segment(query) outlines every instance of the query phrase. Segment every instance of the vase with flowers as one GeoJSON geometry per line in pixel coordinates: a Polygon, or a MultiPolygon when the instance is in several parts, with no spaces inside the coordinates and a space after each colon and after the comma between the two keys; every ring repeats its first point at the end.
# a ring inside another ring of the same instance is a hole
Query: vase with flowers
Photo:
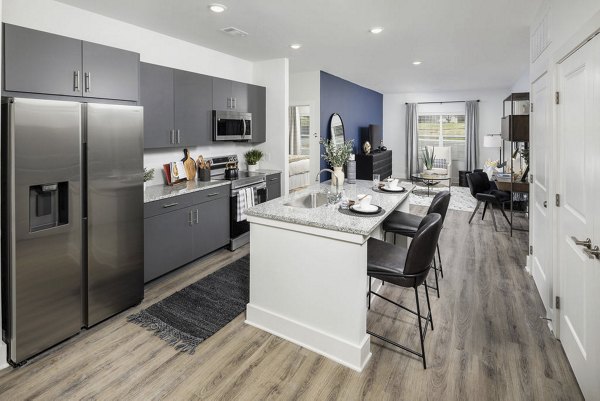
{"type": "MultiPolygon", "coordinates": [[[[345,176],[343,169],[343,167],[349,159],[351,154],[353,153],[353,140],[349,140],[342,143],[337,144],[329,139],[321,139],[320,142],[324,148],[324,154],[322,154],[322,158],[328,162],[331,166],[337,179],[337,185],[342,186],[344,182],[345,176]]],[[[332,180],[332,185],[335,185],[334,180],[332,180]]]]}

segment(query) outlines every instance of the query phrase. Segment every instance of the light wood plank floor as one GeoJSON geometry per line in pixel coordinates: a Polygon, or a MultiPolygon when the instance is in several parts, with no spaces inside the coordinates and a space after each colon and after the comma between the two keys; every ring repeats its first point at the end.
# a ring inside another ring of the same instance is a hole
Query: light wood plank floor
{"type": "MultiPolygon", "coordinates": [[[[307,350],[244,324],[243,314],[198,347],[194,355],[179,353],[142,328],[126,322],[126,316],[142,307],[146,307],[246,254],[248,246],[232,253],[223,249],[147,286],[143,303],[65,342],[20,368],[0,371],[0,400],[40,399],[49,400],[91,399],[121,400],[188,399],[257,400],[277,399],[286,400],[578,400],[582,397],[560,343],[553,338],[541,316],[544,312],[532,280],[524,271],[526,246],[524,233],[517,233],[512,239],[505,233],[494,233],[489,218],[467,225],[469,213],[450,211],[440,240],[446,276],[441,282],[441,299],[431,298],[435,329],[427,334],[428,369],[423,371],[421,361],[406,353],[372,339],[372,360],[362,373],[355,372],[307,350]]],[[[375,298],[368,320],[370,329],[418,348],[418,337],[414,318],[375,298]]],[[[382,287],[387,296],[402,300],[409,306],[414,306],[413,292],[388,285],[382,287]]],[[[412,208],[417,212],[423,212],[423,208],[412,208]]]]}

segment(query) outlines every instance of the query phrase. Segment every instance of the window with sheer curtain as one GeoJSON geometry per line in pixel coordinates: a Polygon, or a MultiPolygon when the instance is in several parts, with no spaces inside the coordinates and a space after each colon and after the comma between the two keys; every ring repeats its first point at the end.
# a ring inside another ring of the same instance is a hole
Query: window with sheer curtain
{"type": "Polygon", "coordinates": [[[465,117],[465,113],[433,113],[429,112],[418,115],[418,123],[417,127],[418,131],[419,158],[421,162],[423,149],[427,146],[444,147],[451,147],[452,160],[464,162],[466,158],[465,117]]]}

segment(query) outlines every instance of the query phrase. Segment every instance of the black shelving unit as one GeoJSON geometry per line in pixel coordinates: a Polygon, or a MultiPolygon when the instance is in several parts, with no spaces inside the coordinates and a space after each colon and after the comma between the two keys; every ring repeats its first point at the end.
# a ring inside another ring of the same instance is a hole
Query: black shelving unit
{"type": "MultiPolygon", "coordinates": [[[[528,166],[520,180],[516,181],[513,174],[514,168],[514,158],[521,149],[525,149],[529,150],[529,124],[530,102],[530,96],[528,92],[521,92],[519,93],[511,93],[503,102],[503,111],[501,136],[504,141],[510,143],[510,151],[508,154],[510,158],[510,170],[511,174],[510,187],[510,235],[512,236],[513,230],[524,231],[528,231],[528,228],[514,228],[513,220],[514,212],[514,192],[527,193],[527,204],[529,201],[529,183],[527,178],[528,166]]],[[[525,212],[528,213],[528,205],[525,212]]]]}

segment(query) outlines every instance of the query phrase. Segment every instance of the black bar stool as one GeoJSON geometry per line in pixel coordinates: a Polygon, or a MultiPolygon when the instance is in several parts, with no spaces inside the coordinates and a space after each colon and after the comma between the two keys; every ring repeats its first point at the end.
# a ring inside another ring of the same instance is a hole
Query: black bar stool
{"type": "Polygon", "coordinates": [[[498,190],[495,182],[489,180],[488,175],[484,172],[475,172],[467,175],[467,179],[471,194],[477,200],[477,204],[469,220],[470,225],[482,202],[484,202],[484,207],[482,217],[483,221],[489,203],[491,211],[492,220],[495,231],[498,231],[494,209],[494,207],[498,208],[509,225],[511,224],[504,210],[504,204],[510,202],[511,194],[508,192],[498,190]]]}
{"type": "MultiPolygon", "coordinates": [[[[383,222],[382,226],[384,233],[384,239],[386,239],[388,231],[394,234],[394,244],[398,234],[413,238],[422,220],[422,217],[405,212],[395,211],[383,222]]],[[[429,207],[427,214],[433,213],[437,213],[441,215],[443,225],[448,208],[451,196],[449,191],[441,191],[436,194],[429,207]]],[[[434,256],[433,265],[435,273],[435,278],[436,286],[431,288],[436,289],[438,298],[440,297],[438,277],[438,270],[443,278],[443,268],[439,246],[438,244],[437,249],[439,264],[438,268],[434,256]]]]}
{"type": "Polygon", "coordinates": [[[367,273],[369,277],[369,286],[368,301],[370,310],[371,295],[377,296],[417,316],[420,337],[421,349],[420,353],[385,337],[367,330],[369,334],[422,358],[424,370],[426,367],[426,362],[424,342],[427,331],[427,322],[433,331],[433,324],[428,289],[425,281],[434,260],[436,248],[442,226],[442,217],[437,213],[431,213],[422,219],[417,231],[414,235],[408,250],[383,241],[371,238],[368,243],[367,273]],[[387,283],[407,288],[413,288],[415,293],[416,312],[371,290],[370,285],[372,278],[380,279],[387,283]],[[421,316],[418,287],[424,283],[428,310],[427,316],[421,316]],[[425,320],[425,328],[422,327],[421,319],[425,320]]]}

